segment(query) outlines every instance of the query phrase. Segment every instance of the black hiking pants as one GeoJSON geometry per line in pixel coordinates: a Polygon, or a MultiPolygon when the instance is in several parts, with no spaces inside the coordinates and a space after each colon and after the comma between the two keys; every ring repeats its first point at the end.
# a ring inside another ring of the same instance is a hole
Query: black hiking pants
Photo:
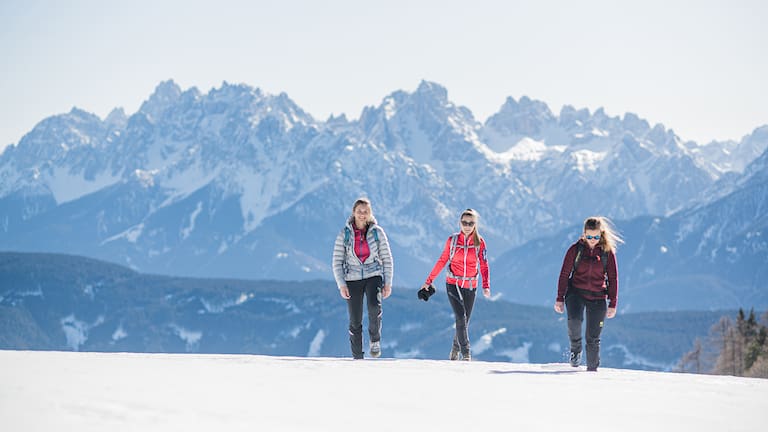
{"type": "Polygon", "coordinates": [[[470,343],[468,335],[468,325],[475,300],[477,289],[472,289],[458,288],[457,285],[445,283],[449,301],[455,316],[455,325],[456,329],[453,341],[453,347],[460,350],[463,356],[470,352],[470,343]]]}
{"type": "Polygon", "coordinates": [[[607,311],[607,307],[606,300],[602,299],[598,300],[592,300],[586,299],[573,290],[569,290],[565,297],[565,304],[567,312],[568,328],[568,332],[570,340],[570,348],[571,352],[580,353],[582,350],[582,323],[584,319],[584,313],[586,310],[586,328],[585,332],[586,344],[586,361],[588,369],[596,370],[600,363],[600,337],[607,311]]]}
{"type": "Polygon", "coordinates": [[[382,311],[382,299],[381,290],[383,286],[383,279],[380,275],[357,281],[348,281],[347,284],[350,296],[347,300],[349,316],[349,332],[352,356],[356,359],[363,359],[362,323],[363,317],[363,296],[367,299],[368,329],[370,342],[376,342],[380,341],[381,335],[382,311]]]}

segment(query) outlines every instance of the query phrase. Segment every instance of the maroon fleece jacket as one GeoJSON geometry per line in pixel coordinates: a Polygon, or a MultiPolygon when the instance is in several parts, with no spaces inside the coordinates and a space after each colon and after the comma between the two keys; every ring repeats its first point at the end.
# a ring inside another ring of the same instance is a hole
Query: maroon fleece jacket
{"type": "MultiPolygon", "coordinates": [[[[609,307],[614,309],[617,305],[618,295],[618,275],[616,259],[613,252],[608,252],[606,269],[608,280],[608,294],[605,296],[604,284],[603,265],[601,261],[602,249],[598,244],[593,250],[585,243],[577,270],[573,276],[571,283],[573,287],[580,289],[583,296],[589,299],[609,299],[609,307]]],[[[568,287],[568,279],[573,267],[580,240],[569,247],[564,258],[558,282],[557,301],[563,302],[568,287]]]]}

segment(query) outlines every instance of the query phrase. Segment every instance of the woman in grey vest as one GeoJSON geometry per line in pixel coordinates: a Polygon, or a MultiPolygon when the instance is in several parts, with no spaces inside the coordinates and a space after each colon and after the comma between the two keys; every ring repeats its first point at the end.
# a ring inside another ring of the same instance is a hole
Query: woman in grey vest
{"type": "Polygon", "coordinates": [[[379,226],[374,218],[370,201],[361,197],[354,203],[351,216],[335,240],[332,264],[334,275],[341,297],[347,300],[349,316],[349,330],[351,350],[354,359],[363,359],[362,338],[363,298],[367,299],[369,345],[369,353],[371,357],[381,357],[382,300],[391,294],[393,271],[393,261],[387,237],[383,229],[379,226]]]}

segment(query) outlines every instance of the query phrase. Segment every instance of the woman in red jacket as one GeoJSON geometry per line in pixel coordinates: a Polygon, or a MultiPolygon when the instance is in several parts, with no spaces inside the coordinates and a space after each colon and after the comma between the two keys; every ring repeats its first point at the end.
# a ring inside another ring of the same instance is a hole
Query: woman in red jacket
{"type": "Polygon", "coordinates": [[[586,362],[588,371],[596,371],[600,363],[599,349],[600,345],[600,335],[604,325],[604,318],[613,318],[616,312],[618,293],[617,265],[615,251],[617,244],[623,242],[613,228],[609,220],[603,217],[590,217],[585,220],[583,233],[579,240],[569,247],[564,258],[558,282],[558,290],[554,308],[557,313],[563,313],[567,308],[568,332],[570,340],[570,364],[574,367],[580,366],[582,349],[582,324],[586,309],[586,362]]]}
{"type": "Polygon", "coordinates": [[[479,276],[482,275],[483,294],[486,298],[490,297],[490,282],[485,240],[478,233],[479,214],[474,209],[467,209],[460,215],[460,232],[450,236],[446,242],[442,253],[421,289],[428,290],[431,284],[448,262],[446,281],[446,291],[455,316],[456,329],[451,351],[449,356],[450,360],[458,360],[460,353],[462,359],[467,361],[471,360],[470,342],[468,336],[468,326],[475,299],[479,276]]]}

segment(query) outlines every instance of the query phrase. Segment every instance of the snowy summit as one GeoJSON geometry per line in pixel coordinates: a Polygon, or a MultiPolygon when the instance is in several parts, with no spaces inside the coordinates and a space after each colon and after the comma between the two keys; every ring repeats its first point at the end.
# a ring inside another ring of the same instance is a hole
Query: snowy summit
{"type": "Polygon", "coordinates": [[[768,380],[715,376],[634,371],[604,368],[595,374],[563,364],[528,364],[389,359],[366,360],[228,355],[92,353],[0,351],[0,423],[5,431],[214,431],[470,431],[505,430],[528,431],[574,431],[619,430],[623,432],[676,431],[761,431],[768,422],[768,380]]]}

